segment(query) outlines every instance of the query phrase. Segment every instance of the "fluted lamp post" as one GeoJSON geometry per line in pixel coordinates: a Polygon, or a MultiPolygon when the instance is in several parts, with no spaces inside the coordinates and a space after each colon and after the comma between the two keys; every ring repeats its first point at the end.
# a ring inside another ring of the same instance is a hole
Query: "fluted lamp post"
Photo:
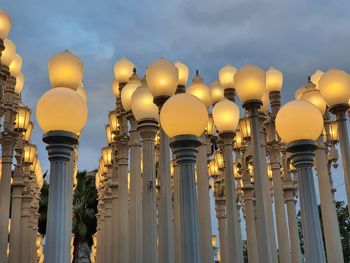
{"type": "MultiPolygon", "coordinates": [[[[206,263],[213,263],[213,256],[211,242],[211,226],[209,189],[208,187],[209,183],[208,178],[209,180],[207,165],[208,145],[210,141],[205,131],[200,137],[200,142],[201,144],[198,148],[196,171],[198,176],[197,180],[198,200],[199,226],[199,234],[201,262],[206,263]]],[[[187,88],[187,93],[191,94],[201,100],[208,109],[211,105],[211,93],[209,87],[204,83],[202,78],[197,71],[195,77],[193,78],[191,86],[187,88]]],[[[208,121],[209,125],[210,125],[209,119],[208,121]]]]}
{"type": "MultiPolygon", "coordinates": [[[[343,171],[345,182],[348,203],[350,203],[350,149],[348,131],[346,123],[346,113],[349,108],[350,90],[350,76],[344,71],[336,69],[331,69],[323,74],[318,83],[319,88],[322,96],[325,100],[329,107],[329,111],[335,115],[338,123],[339,138],[339,142],[341,151],[342,159],[343,171]]],[[[350,205],[349,207],[349,213],[350,211],[350,205]]]]}
{"type": "MultiPolygon", "coordinates": [[[[170,159],[169,138],[160,124],[160,159],[159,170],[160,188],[159,193],[160,197],[158,213],[159,239],[159,262],[163,262],[174,263],[174,243],[172,205],[171,177],[170,172],[170,159]]],[[[174,64],[167,60],[163,59],[159,59],[148,66],[146,73],[146,78],[148,87],[154,99],[154,103],[158,106],[160,112],[167,99],[176,93],[178,82],[178,69],[174,64]]]]}
{"type": "Polygon", "coordinates": [[[326,262],[325,258],[319,214],[312,169],[314,159],[316,146],[315,141],[321,133],[323,128],[323,117],[317,107],[310,103],[305,101],[291,101],[283,106],[278,113],[276,117],[276,129],[279,135],[286,144],[287,151],[291,153],[291,157],[293,164],[296,168],[298,177],[301,209],[302,221],[302,227],[304,240],[305,254],[306,262],[326,262]]]}
{"type": "Polygon", "coordinates": [[[141,208],[143,223],[142,221],[143,241],[143,249],[142,262],[149,263],[157,262],[157,223],[156,200],[156,183],[155,160],[155,139],[158,129],[158,119],[159,121],[158,107],[153,102],[153,97],[145,84],[144,84],[134,92],[131,98],[131,106],[132,112],[137,122],[137,129],[141,137],[142,143],[142,151],[143,155],[142,162],[143,171],[142,196],[142,210],[141,208]]]}
{"type": "Polygon", "coordinates": [[[178,166],[179,172],[180,210],[181,246],[181,258],[180,262],[190,262],[197,263],[201,262],[199,251],[198,214],[196,197],[195,176],[195,170],[196,156],[198,152],[196,148],[200,145],[198,138],[204,131],[207,125],[208,115],[205,105],[197,98],[189,94],[179,94],[172,97],[164,104],[160,114],[161,125],[166,133],[171,139],[170,145],[175,156],[175,160],[178,166]]]}
{"type": "MultiPolygon", "coordinates": [[[[321,134],[317,140],[317,148],[315,151],[315,166],[317,170],[317,175],[319,189],[322,214],[324,236],[328,261],[343,263],[343,254],[338,221],[335,203],[333,197],[328,166],[328,160],[325,142],[323,134],[321,134]]],[[[315,84],[309,82],[306,86],[304,91],[300,98],[313,104],[320,110],[321,114],[325,116],[327,121],[326,103],[321,94],[319,89],[317,89],[315,84]]],[[[316,71],[313,75],[313,79],[317,84],[317,74],[320,78],[324,73],[316,71]]],[[[329,124],[329,128],[334,125],[329,124]]],[[[325,128],[327,131],[326,122],[325,124],[325,128]]]]}
{"type": "Polygon", "coordinates": [[[240,234],[240,230],[239,219],[236,210],[237,205],[236,200],[236,187],[232,170],[233,162],[232,151],[233,153],[233,145],[232,145],[239,120],[239,107],[233,102],[225,99],[215,104],[213,111],[213,117],[215,125],[218,129],[220,138],[222,141],[224,164],[224,172],[225,190],[226,202],[227,224],[228,246],[228,262],[243,262],[243,253],[242,242],[240,234]]]}
{"type": "Polygon", "coordinates": [[[266,155],[261,145],[262,140],[260,131],[261,131],[259,120],[259,109],[262,104],[262,98],[265,92],[266,82],[265,72],[257,66],[251,65],[245,65],[236,72],[234,79],[235,89],[244,107],[248,112],[250,123],[252,150],[253,148],[253,158],[256,200],[257,218],[257,229],[258,249],[259,257],[262,262],[277,262],[277,258],[275,258],[274,243],[274,237],[273,239],[274,232],[272,228],[274,225],[272,217],[272,206],[270,193],[265,189],[269,189],[269,184],[265,169],[266,155]]]}
{"type": "Polygon", "coordinates": [[[66,263],[70,262],[70,245],[72,221],[72,204],[68,203],[70,202],[73,189],[73,181],[71,167],[69,164],[74,147],[78,142],[78,138],[77,134],[81,131],[87,120],[87,107],[86,103],[76,91],[81,83],[83,74],[83,65],[79,58],[68,51],[64,51],[51,59],[48,64],[49,76],[53,88],[42,95],[37,104],[36,109],[37,120],[42,130],[44,131],[43,140],[48,145],[46,148],[48,152],[50,163],[50,188],[47,222],[47,234],[45,246],[45,262],[56,263],[54,262],[66,263]]]}
{"type": "Polygon", "coordinates": [[[0,218],[0,258],[7,258],[8,231],[8,224],[10,207],[11,173],[13,154],[16,136],[13,130],[13,125],[16,111],[17,103],[15,96],[15,78],[10,73],[9,67],[16,55],[16,46],[10,39],[4,39],[3,43],[5,48],[1,53],[0,84],[0,116],[4,116],[3,123],[3,130],[1,139],[2,149],[2,175],[0,183],[0,209],[1,213],[0,218]]]}

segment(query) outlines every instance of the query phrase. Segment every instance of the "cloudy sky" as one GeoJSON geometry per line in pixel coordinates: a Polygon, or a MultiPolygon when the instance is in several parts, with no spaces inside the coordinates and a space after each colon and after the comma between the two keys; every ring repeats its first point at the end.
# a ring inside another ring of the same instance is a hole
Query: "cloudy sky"
{"type": "MultiPolygon", "coordinates": [[[[22,96],[24,103],[35,109],[36,102],[43,93],[50,88],[47,71],[47,62],[56,53],[68,49],[80,57],[84,63],[84,82],[88,96],[89,119],[81,139],[79,155],[79,170],[96,168],[101,147],[106,143],[104,129],[107,119],[107,112],[113,108],[114,100],[111,88],[111,82],[113,78],[113,65],[119,59],[125,56],[134,62],[140,75],[144,74],[145,67],[154,60],[163,57],[174,61],[181,60],[191,68],[191,78],[197,68],[207,83],[216,79],[218,70],[226,63],[239,67],[247,63],[256,64],[267,70],[271,65],[283,71],[285,80],[282,93],[284,102],[292,99],[295,90],[306,81],[307,77],[318,68],[326,70],[332,66],[350,71],[349,49],[350,45],[350,2],[346,0],[331,1],[319,0],[274,1],[270,0],[219,0],[138,1],[132,0],[125,1],[63,0],[59,1],[45,0],[8,1],[2,0],[0,6],[10,14],[13,24],[9,38],[16,43],[18,52],[24,59],[23,71],[26,81],[22,96]]],[[[36,126],[32,141],[38,145],[40,158],[45,171],[48,167],[45,145],[41,142],[42,131],[36,126]]],[[[339,186],[337,196],[341,199],[345,199],[342,175],[338,171],[335,175],[335,186],[339,186]]]]}

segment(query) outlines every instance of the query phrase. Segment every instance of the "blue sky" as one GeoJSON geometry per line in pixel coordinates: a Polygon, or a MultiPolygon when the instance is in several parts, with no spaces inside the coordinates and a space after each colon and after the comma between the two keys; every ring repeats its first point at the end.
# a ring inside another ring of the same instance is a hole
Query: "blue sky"
{"type": "MultiPolygon", "coordinates": [[[[217,72],[224,64],[229,63],[237,67],[250,63],[258,65],[265,69],[274,66],[282,71],[285,78],[281,101],[285,102],[292,99],[295,90],[318,68],[325,70],[333,66],[350,72],[349,46],[350,2],[346,0],[332,1],[318,0],[275,1],[269,0],[227,0],[213,1],[207,0],[149,1],[121,0],[117,1],[69,0],[54,1],[50,0],[1,0],[0,8],[6,10],[12,18],[13,24],[9,38],[16,43],[18,52],[24,59],[23,71],[26,81],[22,95],[23,101],[33,109],[33,120],[35,120],[35,105],[40,96],[50,88],[47,72],[47,62],[55,54],[67,49],[78,55],[85,64],[84,81],[88,96],[89,118],[82,136],[79,153],[79,170],[96,168],[101,146],[106,145],[104,126],[107,122],[107,112],[113,108],[114,100],[111,88],[111,82],[113,78],[113,64],[124,55],[134,62],[137,67],[139,75],[143,75],[147,65],[154,60],[163,57],[174,61],[179,59],[190,66],[192,78],[197,68],[207,84],[217,78],[217,72]]],[[[40,159],[44,169],[49,168],[45,146],[41,141],[42,132],[36,124],[32,142],[38,145],[40,159]]],[[[334,176],[335,186],[339,186],[336,195],[337,199],[346,199],[340,165],[334,176]]]]}

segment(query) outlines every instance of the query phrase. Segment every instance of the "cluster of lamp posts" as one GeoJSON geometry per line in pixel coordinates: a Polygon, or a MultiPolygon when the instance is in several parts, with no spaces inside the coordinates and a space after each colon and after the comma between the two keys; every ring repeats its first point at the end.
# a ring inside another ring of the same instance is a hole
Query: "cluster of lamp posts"
{"type": "MultiPolygon", "coordinates": [[[[308,83],[297,91],[295,100],[281,106],[280,94],[283,83],[283,73],[271,67],[267,72],[254,65],[246,65],[238,69],[226,64],[219,72],[219,80],[207,86],[197,72],[190,86],[186,88],[189,71],[187,66],[180,62],[173,63],[161,58],[148,66],[144,78],[140,80],[132,62],[122,58],[114,66],[115,80],[111,83],[116,100],[116,108],[108,114],[109,124],[106,128],[108,146],[104,147],[96,175],[96,186],[98,190],[98,222],[91,257],[92,262],[189,262],[194,263],[214,261],[210,215],[209,193],[214,191],[216,213],[219,225],[220,254],[220,262],[243,262],[243,253],[240,209],[242,208],[246,223],[248,258],[250,262],[304,262],[326,262],[325,248],[328,262],[343,262],[342,250],[331,181],[331,166],[337,159],[335,144],[340,142],[345,183],[349,200],[350,191],[349,178],[350,167],[349,147],[346,119],[350,96],[350,77],[346,72],[335,69],[314,73],[308,83]],[[305,255],[301,256],[295,211],[295,199],[297,192],[300,200],[305,255]],[[325,243],[324,249],[312,169],[314,164],[317,170],[325,243]],[[245,116],[240,119],[240,107],[235,103],[236,93],[242,104],[245,116]],[[336,121],[331,120],[331,113],[336,116],[336,121]]],[[[43,139],[47,146],[50,163],[50,181],[44,262],[56,263],[71,262],[71,238],[73,182],[79,136],[87,120],[86,95],[82,85],[83,65],[79,58],[66,50],[53,57],[48,64],[49,77],[52,87],[38,101],[36,111],[38,124],[44,132],[43,139]]],[[[11,165],[5,151],[11,144],[4,139],[9,133],[27,146],[25,137],[29,128],[29,116],[26,127],[19,127],[19,122],[7,118],[21,115],[18,107],[11,107],[7,101],[14,89],[13,76],[0,83],[4,90],[4,130],[2,137],[3,154],[2,158],[0,243],[1,259],[6,258],[2,245],[8,242],[8,231],[3,224],[8,222],[10,191],[11,165]],[[14,136],[15,126],[19,132],[14,136]]],[[[16,151],[17,167],[24,168],[21,177],[36,180],[39,189],[42,182],[31,162],[25,162],[25,150],[16,151]]],[[[12,46],[1,30],[4,47],[1,57],[1,77],[11,63],[6,55],[12,46]]],[[[18,206],[17,219],[12,212],[12,222],[25,222],[25,208],[18,206]]],[[[29,251],[28,257],[13,262],[36,262],[29,251]]],[[[1,11],[0,22],[11,24],[8,16],[1,11]]],[[[23,207],[26,199],[26,184],[20,193],[23,207]]],[[[10,230],[10,256],[12,234],[10,230]]],[[[24,248],[20,241],[19,248],[24,248]]]]}

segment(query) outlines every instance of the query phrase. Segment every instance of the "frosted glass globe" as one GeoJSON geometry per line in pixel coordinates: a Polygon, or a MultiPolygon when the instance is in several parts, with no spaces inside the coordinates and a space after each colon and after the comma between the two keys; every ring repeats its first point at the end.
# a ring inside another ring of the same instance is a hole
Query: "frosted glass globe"
{"type": "Polygon", "coordinates": [[[302,85],[295,91],[294,96],[296,100],[300,100],[301,97],[305,90],[305,85],[302,85]]]}
{"type": "Polygon", "coordinates": [[[36,108],[36,114],[39,125],[44,132],[54,131],[59,130],[71,132],[77,134],[84,126],[87,120],[88,112],[86,104],[79,94],[75,91],[71,89],[62,87],[56,87],[58,88],[51,89],[42,95],[42,96],[37,103],[36,108]]]}
{"type": "Polygon", "coordinates": [[[16,82],[15,89],[16,94],[19,94],[22,90],[24,86],[24,75],[21,73],[20,72],[16,78],[16,82]]]}
{"type": "Polygon", "coordinates": [[[159,119],[158,107],[153,103],[153,97],[148,88],[146,88],[148,87],[143,85],[134,92],[131,98],[131,108],[136,120],[139,121],[147,119],[154,120],[158,121],[159,119]]]}
{"type": "Polygon", "coordinates": [[[133,63],[129,60],[127,58],[123,58],[121,59],[115,63],[114,67],[114,71],[115,79],[120,83],[127,83],[132,75],[133,74],[133,70],[135,67],[133,63]]]}
{"type": "Polygon", "coordinates": [[[81,84],[77,90],[76,91],[81,97],[86,103],[87,101],[87,96],[86,91],[82,83],[81,84]]]}
{"type": "Polygon", "coordinates": [[[226,99],[224,99],[214,105],[212,112],[212,113],[215,125],[220,133],[227,132],[234,132],[237,128],[239,120],[239,108],[235,103],[230,101],[226,99]]]}
{"type": "Polygon", "coordinates": [[[225,89],[233,89],[234,87],[234,77],[237,71],[237,69],[231,65],[227,64],[219,70],[219,79],[221,86],[225,89]]]}
{"type": "Polygon", "coordinates": [[[113,79],[112,82],[112,91],[115,97],[119,97],[120,96],[119,85],[118,81],[115,79],[113,79]]]}
{"type": "Polygon", "coordinates": [[[242,103],[253,100],[257,100],[261,101],[265,91],[266,83],[266,75],[264,71],[260,68],[254,65],[245,65],[236,72],[234,79],[235,88],[238,95],[242,103]]]}
{"type": "Polygon", "coordinates": [[[11,19],[9,15],[3,10],[0,10],[0,39],[4,40],[5,39],[6,39],[10,31],[11,27],[11,19]]]}
{"type": "Polygon", "coordinates": [[[211,96],[210,91],[207,85],[205,85],[202,78],[198,75],[196,75],[193,79],[191,86],[186,90],[186,92],[196,97],[202,101],[206,106],[208,108],[210,107],[211,103],[211,96]]]}
{"type": "Polygon", "coordinates": [[[10,40],[8,39],[6,39],[2,42],[4,42],[4,47],[5,47],[1,54],[1,64],[6,66],[9,67],[15,56],[16,52],[16,47],[14,43],[10,40]]]}
{"type": "Polygon", "coordinates": [[[323,117],[321,113],[318,108],[311,103],[303,100],[289,102],[283,106],[281,108],[277,114],[276,119],[276,129],[279,135],[285,143],[289,143],[295,141],[307,139],[308,140],[316,140],[320,135],[323,129],[323,117]]]}
{"type": "Polygon", "coordinates": [[[178,70],[178,85],[182,85],[185,86],[188,80],[189,73],[189,69],[188,66],[179,61],[176,61],[175,64],[178,70]]]}
{"type": "Polygon", "coordinates": [[[213,103],[214,104],[225,98],[224,95],[224,90],[222,86],[220,84],[218,80],[216,80],[211,83],[209,87],[210,89],[211,98],[213,103]]]}
{"type": "Polygon", "coordinates": [[[316,88],[319,89],[319,85],[318,83],[321,77],[323,76],[324,72],[318,69],[311,75],[311,79],[310,77],[312,83],[315,84],[316,88]]]}
{"type": "Polygon", "coordinates": [[[260,109],[261,112],[266,113],[269,111],[270,101],[269,97],[269,93],[266,91],[268,90],[266,90],[262,98],[262,105],[260,109]]]}
{"type": "Polygon", "coordinates": [[[50,81],[53,88],[58,87],[66,87],[75,90],[77,90],[82,82],[83,76],[83,64],[80,59],[80,58],[75,55],[69,51],[65,50],[51,58],[48,63],[48,72],[50,81]]]}
{"type": "Polygon", "coordinates": [[[136,89],[140,87],[141,85],[141,81],[137,78],[139,77],[131,77],[129,82],[125,85],[121,92],[121,99],[122,105],[125,111],[127,112],[131,111],[131,98],[136,89]]]}
{"type": "Polygon", "coordinates": [[[283,76],[282,72],[272,67],[270,67],[268,71],[266,73],[266,88],[269,93],[272,92],[280,92],[282,88],[283,82],[283,76]]]}
{"type": "Polygon", "coordinates": [[[23,60],[21,56],[17,54],[15,54],[14,58],[11,63],[9,67],[10,75],[16,78],[20,72],[22,67],[23,60]]]}
{"type": "Polygon", "coordinates": [[[208,114],[206,106],[197,98],[195,96],[185,93],[175,95],[168,99],[164,104],[160,113],[160,119],[161,125],[167,135],[171,138],[180,135],[191,135],[200,136],[204,132],[207,125],[208,118],[208,114]]]}
{"type": "Polygon", "coordinates": [[[330,107],[340,104],[347,104],[350,98],[350,77],[345,71],[334,69],[327,71],[320,79],[318,83],[320,91],[322,96],[330,107]]]}
{"type": "Polygon", "coordinates": [[[166,96],[172,96],[175,92],[177,88],[178,82],[178,69],[174,64],[167,60],[163,59],[159,59],[148,66],[146,73],[146,78],[149,89],[153,96],[153,97],[166,96]]]}
{"type": "MultiPolygon", "coordinates": [[[[325,113],[327,105],[319,90],[314,87],[306,87],[304,91],[300,98],[302,100],[308,101],[309,102],[313,104],[319,109],[323,116],[324,112],[325,113]]],[[[311,85],[313,85],[312,83],[311,85]]]]}

